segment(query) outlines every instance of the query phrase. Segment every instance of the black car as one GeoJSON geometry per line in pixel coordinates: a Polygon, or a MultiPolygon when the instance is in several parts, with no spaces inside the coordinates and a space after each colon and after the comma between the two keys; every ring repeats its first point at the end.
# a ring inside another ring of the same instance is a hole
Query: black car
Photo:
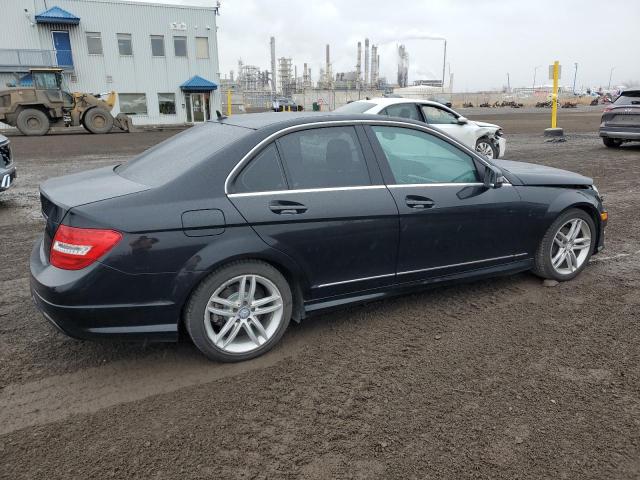
{"type": "Polygon", "coordinates": [[[562,281],[574,278],[603,246],[607,214],[591,179],[571,172],[519,162],[489,161],[432,127],[401,118],[352,115],[265,113],[232,116],[195,127],[146,151],[128,163],[49,180],[41,186],[41,203],[47,226],[31,255],[31,287],[34,301],[47,318],[67,334],[80,338],[111,337],[175,341],[184,327],[198,348],[213,360],[234,361],[255,357],[273,347],[290,323],[323,309],[372,300],[432,285],[531,270],[541,276],[562,281]]]}
{"type": "Polygon", "coordinates": [[[620,147],[624,142],[635,141],[640,141],[640,90],[628,90],[623,92],[613,103],[605,108],[601,120],[599,134],[606,146],[612,148],[620,147]]]}
{"type": "Polygon", "coordinates": [[[10,141],[4,136],[0,134],[0,192],[7,190],[13,183],[17,174],[13,159],[10,141]]]}

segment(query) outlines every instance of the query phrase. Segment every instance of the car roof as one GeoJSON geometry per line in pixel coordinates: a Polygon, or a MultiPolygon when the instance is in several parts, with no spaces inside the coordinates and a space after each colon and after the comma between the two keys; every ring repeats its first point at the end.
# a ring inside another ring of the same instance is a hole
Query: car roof
{"type": "Polygon", "coordinates": [[[412,103],[417,103],[433,105],[438,106],[442,106],[443,104],[439,102],[422,99],[401,98],[393,97],[375,97],[377,98],[359,100],[353,103],[375,103],[376,105],[385,106],[397,104],[412,103]]]}
{"type": "MultiPolygon", "coordinates": [[[[366,114],[345,114],[330,112],[265,112],[261,113],[239,114],[217,120],[211,120],[210,123],[221,123],[254,130],[275,126],[285,128],[289,126],[300,125],[308,123],[331,122],[338,120],[375,122],[377,118],[366,114]]],[[[425,127],[424,123],[404,118],[386,117],[382,117],[378,120],[387,120],[391,119],[405,123],[417,125],[425,127]]]]}

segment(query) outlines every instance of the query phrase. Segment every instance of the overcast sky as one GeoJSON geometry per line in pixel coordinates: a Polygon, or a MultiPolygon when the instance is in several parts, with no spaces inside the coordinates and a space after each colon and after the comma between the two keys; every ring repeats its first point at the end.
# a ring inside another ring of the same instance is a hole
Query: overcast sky
{"type": "MultiPolygon", "coordinates": [[[[608,86],[610,70],[614,66],[612,86],[640,80],[640,55],[638,47],[638,33],[640,25],[640,0],[392,0],[342,1],[334,0],[222,0],[218,23],[219,55],[222,74],[237,70],[237,59],[269,70],[269,37],[276,36],[276,56],[292,57],[301,76],[303,62],[309,63],[315,80],[324,64],[325,44],[330,43],[333,72],[355,70],[357,41],[368,37],[372,43],[380,44],[381,75],[395,81],[397,68],[396,43],[406,43],[410,58],[410,81],[426,77],[442,77],[442,41],[416,39],[423,37],[443,37],[447,39],[447,79],[450,70],[454,75],[454,90],[459,91],[499,88],[507,84],[507,72],[512,86],[531,86],[535,67],[539,65],[536,84],[547,83],[548,65],[556,59],[563,65],[562,84],[571,85],[573,81],[574,63],[578,63],[577,86],[608,86]]],[[[156,2],[192,5],[214,5],[216,0],[150,0],[156,2]]]]}

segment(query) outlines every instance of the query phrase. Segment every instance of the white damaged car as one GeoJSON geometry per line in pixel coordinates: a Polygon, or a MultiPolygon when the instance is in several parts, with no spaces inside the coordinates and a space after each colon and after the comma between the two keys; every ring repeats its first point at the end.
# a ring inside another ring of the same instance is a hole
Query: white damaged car
{"type": "Polygon", "coordinates": [[[438,102],[401,98],[375,98],[364,100],[355,101],[336,109],[336,113],[345,113],[354,114],[359,113],[384,115],[407,118],[433,125],[465,145],[490,158],[503,158],[507,145],[500,126],[488,123],[469,120],[452,109],[438,102]]]}

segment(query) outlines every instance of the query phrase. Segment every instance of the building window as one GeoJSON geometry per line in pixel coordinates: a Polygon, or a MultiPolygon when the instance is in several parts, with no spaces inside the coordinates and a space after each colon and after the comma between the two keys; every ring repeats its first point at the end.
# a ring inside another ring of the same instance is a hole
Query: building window
{"type": "Polygon", "coordinates": [[[158,93],[159,112],[160,114],[171,115],[176,114],[175,93],[158,93]]]}
{"type": "Polygon", "coordinates": [[[184,36],[174,36],[174,53],[176,57],[187,57],[187,38],[184,36]]]}
{"type": "Polygon", "coordinates": [[[143,93],[119,93],[120,112],[131,115],[145,115],[148,113],[147,108],[146,95],[143,93]]]}
{"type": "Polygon", "coordinates": [[[196,58],[201,59],[209,59],[209,43],[207,37],[196,37],[196,58]]]}
{"type": "Polygon", "coordinates": [[[152,56],[157,57],[164,57],[165,53],[164,36],[160,35],[152,35],[151,40],[152,56]]]}
{"type": "Polygon", "coordinates": [[[123,34],[121,33],[117,35],[119,54],[122,56],[133,56],[132,47],[132,41],[131,34],[123,34]]]}
{"type": "Polygon", "coordinates": [[[102,55],[103,51],[101,39],[101,32],[87,32],[86,35],[88,51],[88,54],[93,55],[102,55]]]}

